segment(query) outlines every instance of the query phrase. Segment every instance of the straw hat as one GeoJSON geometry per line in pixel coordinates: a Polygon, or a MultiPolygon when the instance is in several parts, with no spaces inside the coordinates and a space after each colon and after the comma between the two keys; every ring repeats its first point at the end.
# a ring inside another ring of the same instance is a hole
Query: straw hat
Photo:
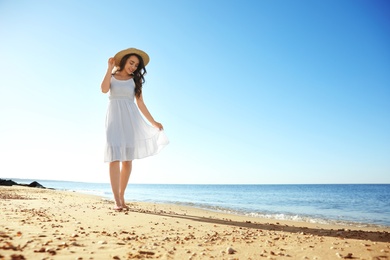
{"type": "Polygon", "coordinates": [[[148,54],[141,50],[134,48],[129,48],[118,52],[114,57],[116,66],[119,66],[121,60],[125,55],[130,54],[137,54],[143,59],[144,65],[145,67],[149,62],[150,58],[149,58],[148,54]]]}

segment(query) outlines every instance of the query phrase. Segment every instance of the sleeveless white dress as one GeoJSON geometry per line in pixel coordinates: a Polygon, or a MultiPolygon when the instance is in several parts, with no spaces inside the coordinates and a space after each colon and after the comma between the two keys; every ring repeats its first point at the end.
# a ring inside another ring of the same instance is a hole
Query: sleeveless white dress
{"type": "Polygon", "coordinates": [[[125,80],[118,80],[112,75],[110,88],[109,103],[106,118],[106,143],[104,159],[105,162],[122,161],[130,161],[135,159],[139,159],[154,155],[160,152],[162,148],[167,145],[169,141],[164,131],[152,126],[148,124],[142,116],[135,102],[135,83],[133,79],[125,80]]]}

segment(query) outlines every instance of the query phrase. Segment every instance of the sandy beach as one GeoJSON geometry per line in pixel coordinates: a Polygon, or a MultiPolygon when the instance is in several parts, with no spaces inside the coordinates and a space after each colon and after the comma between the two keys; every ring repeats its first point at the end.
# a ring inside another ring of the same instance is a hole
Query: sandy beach
{"type": "Polygon", "coordinates": [[[390,259],[390,228],[382,228],[374,227],[368,228],[313,224],[311,223],[272,220],[225,214],[188,207],[148,203],[136,203],[128,202],[129,210],[118,212],[112,210],[113,203],[100,197],[73,192],[14,186],[10,187],[0,187],[0,259],[390,259]]]}

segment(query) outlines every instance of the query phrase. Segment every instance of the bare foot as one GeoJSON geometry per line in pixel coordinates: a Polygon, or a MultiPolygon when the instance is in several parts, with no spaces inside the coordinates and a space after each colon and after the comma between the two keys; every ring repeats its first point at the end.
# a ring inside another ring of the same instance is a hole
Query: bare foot
{"type": "Polygon", "coordinates": [[[123,209],[129,209],[128,205],[127,207],[126,204],[125,200],[123,197],[120,204],[123,209]]]}
{"type": "Polygon", "coordinates": [[[117,211],[121,211],[123,208],[124,207],[115,205],[113,208],[113,210],[117,211]]]}

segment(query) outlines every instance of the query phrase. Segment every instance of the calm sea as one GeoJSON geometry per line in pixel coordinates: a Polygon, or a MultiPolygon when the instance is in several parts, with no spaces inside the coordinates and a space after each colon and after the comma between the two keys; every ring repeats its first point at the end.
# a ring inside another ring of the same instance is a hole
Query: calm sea
{"type": "MultiPolygon", "coordinates": [[[[273,219],[303,221],[307,222],[337,224],[359,226],[383,226],[390,227],[390,184],[369,184],[289,185],[191,185],[159,184],[129,184],[126,193],[126,201],[165,203],[183,205],[228,213],[273,219]]],[[[112,199],[112,194],[110,184],[38,180],[45,187],[63,190],[68,190],[97,195],[105,198],[112,199]]],[[[29,183],[34,180],[13,180],[19,183],[29,183]]]]}

